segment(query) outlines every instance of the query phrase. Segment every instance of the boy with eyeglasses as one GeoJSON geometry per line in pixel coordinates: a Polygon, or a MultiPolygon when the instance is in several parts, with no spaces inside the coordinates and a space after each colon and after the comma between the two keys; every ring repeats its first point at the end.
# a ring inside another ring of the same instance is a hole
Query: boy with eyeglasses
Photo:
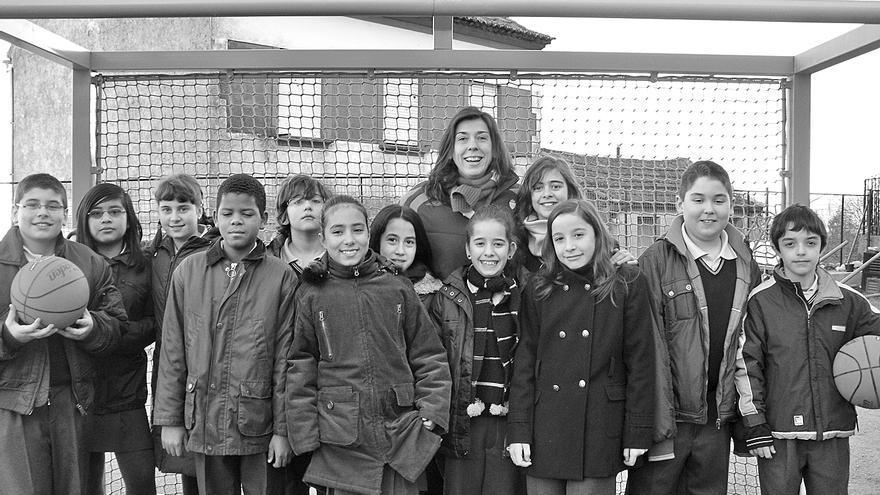
{"type": "Polygon", "coordinates": [[[66,191],[60,181],[51,175],[41,173],[28,176],[21,181],[15,190],[14,225],[0,242],[0,316],[4,320],[0,329],[0,446],[0,493],[33,494],[78,494],[84,491],[86,460],[82,440],[83,422],[94,397],[92,356],[111,353],[119,340],[119,320],[127,319],[121,295],[114,285],[111,268],[104,259],[85,246],[65,239],[60,233],[67,217],[66,191]],[[63,257],[77,265],[86,276],[90,290],[90,301],[82,316],[71,326],[63,329],[43,324],[39,319],[27,325],[21,323],[10,301],[10,284],[17,271],[29,262],[39,262],[54,256],[63,257]]]}

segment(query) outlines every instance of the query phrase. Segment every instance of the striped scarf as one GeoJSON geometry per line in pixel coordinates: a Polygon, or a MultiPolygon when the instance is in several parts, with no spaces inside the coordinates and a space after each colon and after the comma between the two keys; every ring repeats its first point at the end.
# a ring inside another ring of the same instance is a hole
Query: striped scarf
{"type": "Polygon", "coordinates": [[[514,279],[502,275],[486,279],[471,265],[466,270],[467,281],[477,289],[476,293],[469,292],[473,308],[474,336],[473,359],[473,386],[476,408],[469,408],[469,413],[475,416],[481,414],[505,415],[507,394],[512,372],[513,351],[518,339],[516,330],[517,308],[510,308],[510,293],[517,286],[514,279]],[[502,293],[502,297],[497,305],[493,304],[493,294],[502,293]],[[490,407],[485,411],[486,403],[490,407]]]}

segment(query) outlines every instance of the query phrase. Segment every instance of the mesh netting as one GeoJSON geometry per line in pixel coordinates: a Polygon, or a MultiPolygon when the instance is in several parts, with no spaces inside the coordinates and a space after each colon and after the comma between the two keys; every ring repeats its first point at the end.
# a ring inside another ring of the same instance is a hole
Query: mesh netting
{"type": "MultiPolygon", "coordinates": [[[[427,72],[363,73],[292,72],[230,73],[96,76],[97,120],[96,159],[100,180],[118,183],[129,191],[148,234],[155,230],[157,218],[150,195],[161,176],[182,171],[197,177],[203,186],[208,209],[212,209],[218,184],[231,173],[246,172],[262,180],[267,189],[270,218],[274,219],[274,199],[278,184],[291,174],[306,173],[329,184],[336,192],[358,196],[372,213],[399,198],[427,176],[437,156],[437,146],[450,118],[463,106],[477,106],[494,115],[519,173],[537,156],[548,152],[568,159],[587,197],[597,202],[622,246],[637,255],[664,231],[675,214],[675,197],[681,173],[693,160],[716,160],[729,171],[735,188],[733,223],[755,244],[766,240],[770,217],[780,209],[782,185],[779,172],[785,167],[786,79],[576,74],[519,74],[427,72]]],[[[731,458],[730,493],[758,493],[755,464],[731,458]]],[[[263,235],[267,241],[274,229],[270,226],[263,235]]]]}

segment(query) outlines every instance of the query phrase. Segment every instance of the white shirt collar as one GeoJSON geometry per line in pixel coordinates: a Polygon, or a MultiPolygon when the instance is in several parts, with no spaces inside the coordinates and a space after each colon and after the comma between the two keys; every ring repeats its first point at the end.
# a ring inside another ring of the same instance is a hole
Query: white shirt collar
{"type": "Polygon", "coordinates": [[[729,237],[725,229],[721,231],[721,239],[722,245],[719,253],[713,256],[712,254],[696,245],[687,233],[683,223],[681,229],[682,237],[689,252],[695,261],[702,259],[703,264],[712,271],[717,272],[723,260],[737,260],[737,255],[729,243],[729,237]]]}

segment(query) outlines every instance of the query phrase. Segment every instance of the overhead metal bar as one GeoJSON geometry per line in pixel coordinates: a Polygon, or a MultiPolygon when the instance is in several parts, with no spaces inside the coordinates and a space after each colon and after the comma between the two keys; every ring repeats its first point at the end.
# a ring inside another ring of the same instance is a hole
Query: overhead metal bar
{"type": "Polygon", "coordinates": [[[70,68],[79,69],[88,68],[90,64],[89,50],[70,41],[27,20],[0,19],[0,38],[12,44],[70,68]]]}
{"type": "Polygon", "coordinates": [[[864,25],[795,56],[795,72],[813,73],[871,51],[880,47],[880,25],[864,25]]]}
{"type": "Polygon", "coordinates": [[[786,76],[793,72],[793,56],[691,55],[683,54],[585,52],[546,52],[527,50],[277,50],[253,49],[247,50],[176,52],[172,51],[98,52],[91,53],[91,66],[94,71],[196,71],[219,70],[317,70],[343,71],[384,70],[435,70],[589,72],[643,73],[647,72],[718,75],[786,76]]]}
{"type": "Polygon", "coordinates": [[[542,0],[483,0],[479,1],[443,0],[222,0],[0,0],[0,18],[80,18],[103,17],[177,17],[323,15],[442,15],[623,18],[716,20],[843,23],[880,23],[880,4],[876,1],[841,0],[542,0]]]}

